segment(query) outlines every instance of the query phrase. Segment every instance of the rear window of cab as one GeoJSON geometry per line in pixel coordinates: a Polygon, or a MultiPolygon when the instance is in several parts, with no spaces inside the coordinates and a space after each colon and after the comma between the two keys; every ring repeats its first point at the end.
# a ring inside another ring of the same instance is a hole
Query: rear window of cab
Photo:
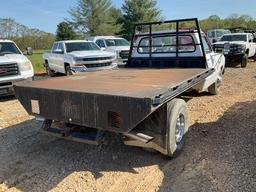
{"type": "MultiPolygon", "coordinates": [[[[178,50],[178,52],[182,53],[193,52],[196,50],[196,46],[193,37],[190,35],[179,35],[179,41],[178,39],[179,44],[177,46],[176,39],[176,35],[171,35],[167,36],[156,36],[152,38],[152,53],[176,53],[177,47],[179,47],[178,50]]],[[[148,54],[150,51],[150,42],[149,37],[145,37],[140,40],[138,47],[138,53],[143,54],[148,54]]]]}

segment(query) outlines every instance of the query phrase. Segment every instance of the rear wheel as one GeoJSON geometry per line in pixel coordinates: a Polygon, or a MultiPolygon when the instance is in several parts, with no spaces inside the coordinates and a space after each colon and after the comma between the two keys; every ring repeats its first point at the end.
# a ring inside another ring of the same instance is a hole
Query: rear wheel
{"type": "Polygon", "coordinates": [[[55,74],[54,73],[50,68],[48,63],[46,63],[45,66],[47,75],[51,77],[53,77],[55,74]]]}
{"type": "Polygon", "coordinates": [[[246,67],[248,63],[248,58],[247,54],[244,54],[242,58],[241,65],[242,68],[246,68],[246,67]]]}
{"type": "Polygon", "coordinates": [[[185,139],[185,135],[188,130],[188,114],[187,110],[186,103],[184,100],[180,99],[174,99],[168,103],[167,106],[167,148],[168,156],[172,157],[179,153],[182,149],[184,145],[185,139]]]}

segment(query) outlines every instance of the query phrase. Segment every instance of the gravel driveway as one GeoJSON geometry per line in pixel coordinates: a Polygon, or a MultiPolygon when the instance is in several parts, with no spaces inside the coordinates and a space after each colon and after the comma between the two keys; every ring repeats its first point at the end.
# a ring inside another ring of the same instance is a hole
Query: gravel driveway
{"type": "Polygon", "coordinates": [[[111,138],[108,145],[99,147],[72,142],[47,136],[39,132],[41,123],[28,116],[17,100],[13,98],[0,99],[0,191],[65,191],[96,191],[100,192],[107,191],[113,192],[130,191],[143,191],[147,192],[154,191],[196,192],[205,191],[240,191],[256,191],[256,62],[250,62],[247,68],[227,68],[223,85],[219,96],[213,96],[203,93],[198,95],[186,96],[190,112],[190,119],[191,127],[187,137],[186,145],[183,152],[177,157],[173,159],[169,159],[157,153],[149,152],[139,148],[125,146],[115,137],[111,138]]]}

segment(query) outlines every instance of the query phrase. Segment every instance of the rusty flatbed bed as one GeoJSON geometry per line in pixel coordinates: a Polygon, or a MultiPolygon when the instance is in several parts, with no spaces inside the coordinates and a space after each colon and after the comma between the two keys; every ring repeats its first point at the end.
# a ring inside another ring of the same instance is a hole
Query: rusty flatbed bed
{"type": "Polygon", "coordinates": [[[119,96],[125,97],[146,98],[154,98],[155,96],[162,95],[170,89],[175,87],[194,78],[199,75],[205,73],[206,69],[122,69],[118,70],[102,71],[96,73],[92,73],[80,74],[70,77],[65,77],[43,80],[36,81],[28,83],[25,85],[18,85],[22,86],[39,89],[57,90],[77,92],[86,93],[99,94],[119,96]]]}
{"type": "Polygon", "coordinates": [[[190,68],[192,69],[122,69],[106,71],[87,73],[75,75],[71,77],[62,77],[36,81],[24,84],[17,84],[15,87],[16,95],[28,112],[34,115],[40,115],[46,118],[67,122],[71,122],[75,124],[102,129],[120,132],[128,132],[149,115],[159,106],[163,103],[181,94],[203,80],[213,72],[211,69],[190,68]],[[117,114],[121,119],[120,125],[113,125],[109,120],[110,116],[117,114]]]}

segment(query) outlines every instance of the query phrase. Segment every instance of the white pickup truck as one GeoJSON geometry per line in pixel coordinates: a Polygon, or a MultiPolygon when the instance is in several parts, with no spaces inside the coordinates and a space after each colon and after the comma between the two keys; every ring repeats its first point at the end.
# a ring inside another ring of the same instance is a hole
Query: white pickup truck
{"type": "Polygon", "coordinates": [[[23,54],[14,42],[9,40],[0,40],[0,96],[6,95],[10,95],[14,94],[13,88],[13,84],[16,82],[21,81],[31,81],[33,76],[34,76],[34,71],[31,62],[23,54]]]}
{"type": "Polygon", "coordinates": [[[43,57],[44,59],[46,71],[49,76],[53,76],[55,72],[62,73],[67,75],[71,75],[75,72],[85,72],[116,68],[117,64],[113,62],[114,58],[115,58],[113,53],[102,51],[94,42],[82,40],[71,40],[69,41],[59,41],[54,43],[51,51],[44,53],[43,57]]]}
{"type": "Polygon", "coordinates": [[[101,49],[105,51],[112,52],[115,54],[115,60],[120,64],[127,62],[129,54],[130,46],[130,44],[126,39],[118,37],[112,36],[91,36],[93,37],[88,37],[87,40],[90,40],[96,43],[101,49]]]}
{"type": "Polygon", "coordinates": [[[253,58],[256,62],[256,40],[253,35],[252,33],[234,33],[232,34],[227,34],[223,36],[222,37],[219,42],[214,43],[213,46],[215,51],[218,52],[223,52],[226,58],[227,63],[228,62],[237,62],[241,63],[241,67],[246,67],[248,62],[248,58],[253,58]]]}

